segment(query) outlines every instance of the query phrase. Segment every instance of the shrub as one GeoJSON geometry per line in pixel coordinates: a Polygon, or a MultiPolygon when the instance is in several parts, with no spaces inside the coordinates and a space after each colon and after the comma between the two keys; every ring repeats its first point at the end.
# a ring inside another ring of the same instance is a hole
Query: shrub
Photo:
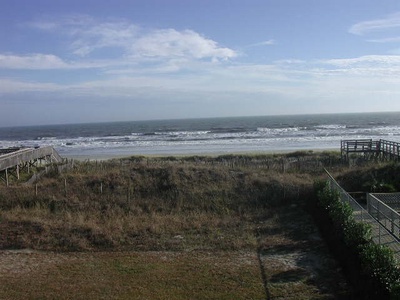
{"type": "MultiPolygon", "coordinates": [[[[389,292],[400,282],[400,275],[398,267],[395,259],[391,250],[387,247],[375,244],[371,242],[361,247],[360,256],[362,271],[373,279],[377,281],[383,289],[389,292]]],[[[395,293],[395,289],[393,289],[392,294],[395,293]]]]}
{"type": "MultiPolygon", "coordinates": [[[[356,222],[352,214],[352,210],[349,204],[341,201],[338,193],[331,190],[329,183],[324,183],[318,182],[313,185],[316,189],[318,199],[316,203],[326,212],[331,223],[335,227],[330,230],[337,240],[333,242],[337,244],[343,243],[345,247],[341,248],[347,253],[340,253],[342,263],[347,264],[344,268],[348,270],[353,268],[358,265],[346,259],[342,259],[346,257],[353,257],[360,263],[358,272],[363,275],[352,278],[355,284],[359,286],[360,292],[369,299],[376,299],[387,298],[390,294],[393,299],[400,299],[400,273],[395,259],[391,250],[385,246],[377,245],[372,241],[371,234],[371,226],[367,224],[356,222]]],[[[336,250],[340,248],[338,245],[336,250]]],[[[353,270],[348,272],[355,272],[353,270]]]]}
{"type": "Polygon", "coordinates": [[[339,197],[339,193],[331,189],[328,182],[318,193],[319,204],[327,211],[333,223],[338,226],[343,227],[349,222],[352,217],[352,209],[349,204],[341,201],[339,197]]]}
{"type": "Polygon", "coordinates": [[[346,245],[354,249],[354,250],[358,250],[359,247],[364,245],[370,243],[372,239],[372,229],[370,225],[368,224],[356,222],[357,221],[352,220],[351,222],[348,222],[344,228],[344,241],[346,245]]]}

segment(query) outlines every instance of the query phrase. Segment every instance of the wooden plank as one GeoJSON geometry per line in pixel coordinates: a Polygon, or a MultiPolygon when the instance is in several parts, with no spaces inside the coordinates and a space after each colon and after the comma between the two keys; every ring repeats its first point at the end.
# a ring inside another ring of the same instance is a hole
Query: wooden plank
{"type": "Polygon", "coordinates": [[[17,166],[21,163],[26,163],[38,159],[49,157],[56,162],[62,162],[62,158],[57,152],[54,148],[49,146],[50,147],[36,148],[38,149],[31,148],[27,148],[23,149],[10,153],[0,156],[0,172],[8,168],[12,168],[17,166]]]}
{"type": "Polygon", "coordinates": [[[371,139],[357,139],[355,140],[341,140],[341,154],[347,158],[350,153],[362,153],[367,154],[374,153],[378,156],[381,155],[385,158],[389,157],[390,158],[400,159],[400,143],[391,141],[383,140],[375,141],[371,139]]]}

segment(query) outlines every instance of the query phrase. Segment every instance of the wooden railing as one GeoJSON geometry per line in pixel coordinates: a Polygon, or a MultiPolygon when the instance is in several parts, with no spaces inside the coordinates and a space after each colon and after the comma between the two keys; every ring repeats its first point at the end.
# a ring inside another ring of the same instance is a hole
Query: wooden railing
{"type": "Polygon", "coordinates": [[[15,152],[21,149],[22,148],[16,147],[12,147],[14,148],[10,148],[0,149],[0,156],[10,153],[15,152]]]}
{"type": "Polygon", "coordinates": [[[391,155],[398,157],[400,156],[400,143],[384,140],[381,139],[379,142],[379,149],[381,153],[391,155]]]}
{"type": "Polygon", "coordinates": [[[0,171],[12,168],[22,163],[44,158],[49,158],[54,162],[62,162],[62,158],[53,147],[47,146],[49,147],[37,148],[26,148],[5,154],[0,156],[0,171]]]}
{"type": "Polygon", "coordinates": [[[400,158],[400,143],[381,139],[377,141],[370,139],[358,139],[354,140],[341,140],[341,150],[342,156],[348,157],[348,154],[355,153],[372,154],[376,156],[380,156],[384,158],[396,158],[396,159],[400,158]]]}
{"type": "Polygon", "coordinates": [[[357,140],[342,140],[341,143],[341,149],[342,151],[351,152],[356,152],[375,151],[379,151],[379,141],[374,141],[371,139],[361,139],[357,140]]]}

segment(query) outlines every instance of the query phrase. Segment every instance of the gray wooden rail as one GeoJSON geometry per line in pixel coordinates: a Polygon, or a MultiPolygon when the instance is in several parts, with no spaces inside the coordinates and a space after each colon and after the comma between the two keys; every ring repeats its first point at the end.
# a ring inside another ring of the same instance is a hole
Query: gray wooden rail
{"type": "Polygon", "coordinates": [[[0,151],[3,154],[0,154],[0,174],[4,173],[4,178],[0,178],[6,181],[7,187],[9,183],[9,174],[13,174],[19,179],[20,168],[21,169],[27,168],[29,173],[30,166],[33,166],[36,162],[44,160],[47,163],[59,163],[64,162],[62,158],[54,148],[49,146],[50,147],[36,148],[24,148],[20,149],[16,148],[15,151],[10,152],[5,149],[5,151],[0,151]]]}
{"type": "Polygon", "coordinates": [[[42,148],[26,148],[22,149],[6,154],[0,155],[0,171],[15,167],[20,164],[32,161],[39,159],[48,159],[52,162],[62,162],[62,158],[53,147],[44,147],[42,148]]]}
{"type": "Polygon", "coordinates": [[[364,139],[357,139],[353,140],[341,140],[341,152],[342,158],[349,160],[349,155],[354,153],[361,154],[367,157],[371,157],[385,159],[400,159],[400,143],[381,139],[380,140],[364,139]]]}

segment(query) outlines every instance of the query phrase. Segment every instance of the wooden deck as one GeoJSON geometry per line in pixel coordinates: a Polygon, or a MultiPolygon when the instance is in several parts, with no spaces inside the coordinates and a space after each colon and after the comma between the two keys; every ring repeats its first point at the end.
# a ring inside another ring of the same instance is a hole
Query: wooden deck
{"type": "Polygon", "coordinates": [[[39,161],[44,161],[47,163],[60,163],[64,160],[53,147],[44,147],[42,148],[20,148],[0,149],[0,173],[4,173],[4,179],[8,186],[8,177],[10,174],[13,175],[19,179],[19,173],[21,169],[28,169],[28,173],[30,168],[34,164],[39,161]]]}
{"type": "Polygon", "coordinates": [[[357,139],[353,140],[341,140],[341,155],[343,159],[348,160],[351,154],[359,154],[364,156],[368,158],[391,159],[395,159],[396,160],[400,159],[400,143],[381,139],[380,140],[364,139],[357,139]]]}

